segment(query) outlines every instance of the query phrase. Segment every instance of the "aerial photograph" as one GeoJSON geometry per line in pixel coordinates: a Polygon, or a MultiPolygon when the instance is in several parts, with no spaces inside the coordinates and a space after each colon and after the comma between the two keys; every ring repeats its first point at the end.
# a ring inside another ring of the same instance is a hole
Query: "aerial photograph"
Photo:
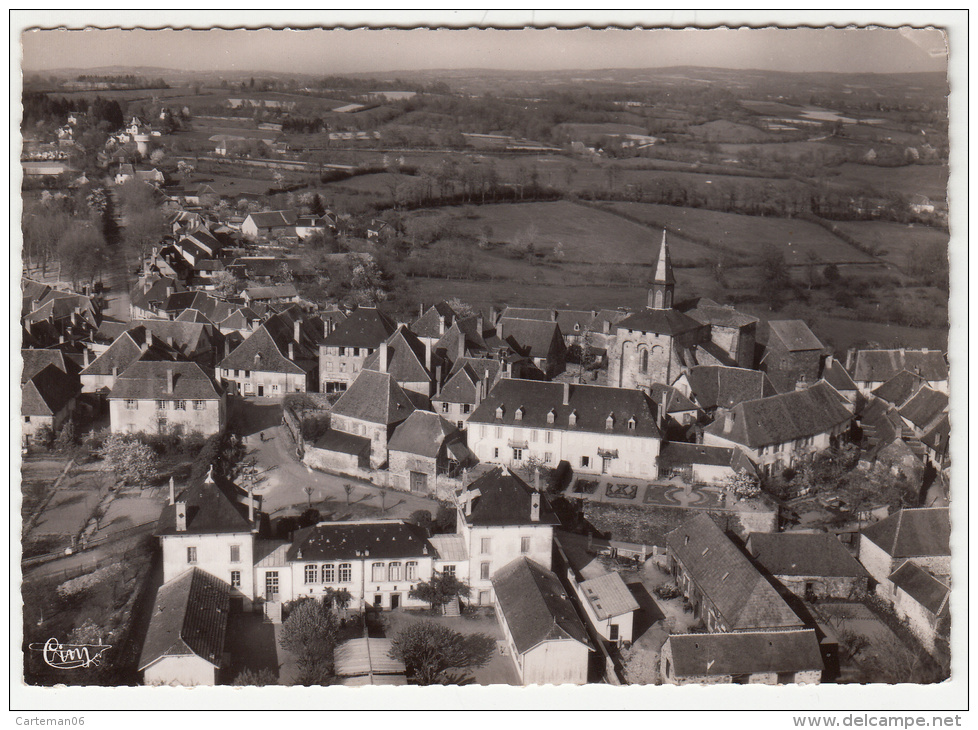
{"type": "Polygon", "coordinates": [[[20,229],[19,358],[12,356],[21,414],[11,438],[19,472],[20,548],[14,652],[24,687],[248,687],[252,698],[270,687],[645,685],[649,702],[669,685],[932,685],[950,680],[952,500],[949,246],[960,234],[949,217],[949,42],[941,28],[431,29],[74,28],[27,24],[19,36],[21,108],[13,95],[15,227],[20,229]]]}

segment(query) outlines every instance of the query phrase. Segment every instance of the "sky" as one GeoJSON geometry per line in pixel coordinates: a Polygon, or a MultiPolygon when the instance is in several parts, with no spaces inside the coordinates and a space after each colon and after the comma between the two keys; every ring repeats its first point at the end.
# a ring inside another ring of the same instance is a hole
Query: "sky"
{"type": "MultiPolygon", "coordinates": [[[[789,71],[878,72],[946,71],[945,37],[939,30],[799,28],[725,29],[692,30],[496,29],[384,30],[380,29],[248,30],[170,30],[27,30],[21,34],[24,72],[110,66],[141,66],[208,71],[298,72],[320,74],[432,69],[486,68],[508,70],[542,70],[612,68],[648,68],[683,65],[789,71]]],[[[151,25],[152,15],[127,24],[113,15],[77,18],[49,12],[21,20],[23,25],[84,27],[85,23],[151,25]]],[[[204,26],[215,19],[187,13],[162,17],[163,24],[204,26]]],[[[689,20],[674,16],[665,22],[716,24],[714,18],[692,15],[689,20]]],[[[488,26],[511,19],[481,11],[475,19],[488,26]]],[[[444,14],[430,19],[466,23],[464,17],[444,14]]],[[[373,23],[390,15],[374,16],[359,13],[373,23]]],[[[302,17],[299,21],[321,23],[323,18],[302,17]]],[[[347,20],[334,14],[328,16],[331,22],[347,20]]],[[[253,25],[263,16],[246,16],[253,25]]],[[[520,22],[540,20],[535,16],[528,16],[520,22]]]]}

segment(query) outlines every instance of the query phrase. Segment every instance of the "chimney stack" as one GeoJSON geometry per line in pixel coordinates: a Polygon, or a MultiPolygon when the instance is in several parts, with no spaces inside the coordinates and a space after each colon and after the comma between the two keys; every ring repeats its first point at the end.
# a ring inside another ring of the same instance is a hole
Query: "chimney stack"
{"type": "Polygon", "coordinates": [[[562,403],[565,407],[569,405],[570,384],[565,381],[562,385],[562,403]]]}
{"type": "Polygon", "coordinates": [[[166,294],[167,298],[168,298],[173,295],[174,291],[174,286],[170,285],[166,287],[166,294]]]}
{"type": "Polygon", "coordinates": [[[167,384],[167,394],[173,395],[174,390],[174,372],[172,368],[167,368],[166,372],[167,384]]]}
{"type": "Polygon", "coordinates": [[[439,315],[439,335],[444,335],[446,327],[446,317],[443,315],[439,315]]]}
{"type": "Polygon", "coordinates": [[[288,360],[295,362],[295,356],[294,343],[290,341],[288,344],[288,360]]]}
{"type": "Polygon", "coordinates": [[[490,326],[494,326],[496,324],[497,314],[496,307],[492,306],[489,311],[490,319],[490,326]]]}
{"type": "Polygon", "coordinates": [[[540,492],[540,471],[538,467],[534,467],[533,472],[534,470],[533,486],[535,491],[538,493],[540,492]]]}
{"type": "Polygon", "coordinates": [[[466,503],[465,512],[466,516],[471,516],[472,510],[472,501],[473,499],[471,494],[466,494],[466,503]]]}
{"type": "Polygon", "coordinates": [[[147,327],[144,326],[145,337],[144,339],[146,348],[152,346],[153,342],[153,336],[151,330],[147,327]]]}
{"type": "Polygon", "coordinates": [[[434,390],[436,396],[440,393],[442,382],[442,367],[440,363],[435,366],[434,377],[434,390]]]}
{"type": "Polygon", "coordinates": [[[249,481],[248,490],[248,519],[249,523],[254,523],[254,506],[253,485],[249,481]]]}
{"type": "Polygon", "coordinates": [[[432,345],[430,339],[426,339],[424,344],[425,346],[425,366],[429,373],[431,373],[433,368],[432,345]]]}
{"type": "Polygon", "coordinates": [[[424,301],[423,303],[423,301],[419,303],[419,318],[423,317],[425,313],[424,301]]]}
{"type": "Polygon", "coordinates": [[[297,320],[294,324],[293,331],[293,338],[296,343],[301,342],[301,320],[297,320]]]}
{"type": "Polygon", "coordinates": [[[460,361],[465,355],[465,336],[463,331],[459,327],[459,336],[457,346],[456,362],[460,361]]]}
{"type": "Polygon", "coordinates": [[[733,429],[735,422],[735,416],[732,410],[725,412],[724,419],[724,433],[730,433],[733,429]]]}
{"type": "Polygon", "coordinates": [[[87,368],[89,365],[89,350],[86,346],[83,349],[83,367],[87,368]]]}
{"type": "Polygon", "coordinates": [[[388,344],[386,340],[381,343],[379,357],[379,365],[380,371],[385,373],[388,372],[389,363],[388,362],[388,344]]]}
{"type": "Polygon", "coordinates": [[[541,497],[539,491],[535,491],[531,496],[531,511],[530,520],[533,522],[540,522],[540,507],[541,497]]]}
{"type": "Polygon", "coordinates": [[[558,311],[556,310],[552,310],[551,313],[551,321],[556,323],[558,315],[558,311]]]}
{"type": "MultiPolygon", "coordinates": [[[[503,325],[501,319],[495,324],[495,328],[497,336],[501,339],[504,339],[503,330],[503,325]]],[[[481,337],[482,331],[482,320],[481,315],[478,319],[478,323],[479,333],[481,337]]]]}
{"type": "Polygon", "coordinates": [[[225,336],[224,341],[224,346],[225,358],[229,356],[231,352],[230,338],[225,336]]]}
{"type": "Polygon", "coordinates": [[[179,532],[185,532],[187,529],[187,506],[185,502],[176,503],[176,530],[179,532]]]}
{"type": "Polygon", "coordinates": [[[169,480],[169,504],[174,506],[175,502],[175,490],[174,479],[172,475],[169,480]]]}
{"type": "Polygon", "coordinates": [[[118,366],[114,365],[113,364],[112,371],[112,375],[115,379],[118,375],[118,366]]]}

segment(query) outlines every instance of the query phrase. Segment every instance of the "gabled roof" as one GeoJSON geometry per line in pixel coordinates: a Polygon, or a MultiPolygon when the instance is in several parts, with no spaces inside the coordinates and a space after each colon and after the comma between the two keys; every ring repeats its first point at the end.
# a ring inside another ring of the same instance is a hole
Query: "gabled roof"
{"type": "Polygon", "coordinates": [[[177,657],[195,655],[218,667],[222,665],[230,602],[231,585],[196,567],[187,571],[160,587],[154,606],[139,662],[139,670],[143,671],[160,659],[170,656],[177,657]]]}
{"type": "Polygon", "coordinates": [[[112,375],[115,368],[117,374],[121,374],[131,365],[141,359],[172,362],[177,359],[177,353],[156,338],[152,338],[152,344],[145,351],[142,346],[145,342],[145,330],[139,329],[123,333],[103,352],[81,371],[81,375],[94,375],[105,376],[112,375]],[[138,341],[134,338],[141,333],[143,338],[138,341]]]}
{"type": "Polygon", "coordinates": [[[646,310],[633,314],[619,321],[615,326],[620,330],[632,330],[673,336],[703,327],[704,325],[687,315],[674,309],[646,309],[646,310]]]}
{"type": "Polygon", "coordinates": [[[565,349],[561,331],[557,323],[549,320],[519,319],[504,317],[497,324],[496,333],[502,332],[502,338],[517,352],[527,357],[546,358],[556,355],[565,349]]]}
{"type": "Polygon", "coordinates": [[[300,323],[299,342],[295,341],[295,312],[293,307],[283,312],[272,316],[247,337],[244,341],[219,363],[218,367],[224,369],[238,369],[297,374],[304,374],[318,366],[318,346],[322,341],[323,326],[317,317],[307,318],[300,323]],[[293,346],[293,360],[288,357],[290,342],[293,346]]]}
{"type": "Polygon", "coordinates": [[[215,400],[221,398],[221,393],[211,377],[195,362],[165,362],[140,360],[133,363],[116,378],[108,397],[112,399],[159,400],[215,400]],[[171,373],[173,378],[173,391],[168,393],[168,379],[171,373]]]}
{"type": "Polygon", "coordinates": [[[470,366],[466,365],[460,369],[456,370],[434,398],[437,401],[453,403],[467,403],[472,404],[476,401],[479,379],[470,366]]]}
{"type": "Polygon", "coordinates": [[[392,639],[367,637],[348,640],[336,647],[333,660],[335,674],[339,677],[356,677],[373,678],[373,675],[397,675],[406,673],[406,667],[403,661],[391,658],[390,654],[392,646],[392,639]]]}
{"type": "Polygon", "coordinates": [[[849,373],[839,361],[833,357],[828,357],[825,361],[822,373],[822,379],[841,393],[848,391],[854,391],[858,388],[853,381],[849,373]]]}
{"type": "Polygon", "coordinates": [[[396,325],[383,311],[373,307],[360,307],[351,313],[342,321],[336,327],[324,340],[323,345],[330,347],[336,346],[345,347],[376,348],[398,329],[396,325]]]}
{"type": "Polygon", "coordinates": [[[294,226],[297,219],[297,214],[291,210],[273,211],[257,213],[252,213],[248,216],[255,224],[259,228],[269,228],[294,226]]]}
{"type": "Polygon", "coordinates": [[[455,426],[437,414],[427,411],[416,410],[403,422],[397,426],[388,444],[388,450],[410,453],[431,458],[438,456],[446,442],[461,442],[464,446],[464,437],[455,426]]]}
{"type": "Polygon", "coordinates": [[[459,341],[463,340],[465,357],[473,356],[478,357],[494,348],[505,348],[509,346],[494,335],[494,330],[487,330],[484,325],[481,331],[479,325],[481,318],[474,316],[468,317],[458,317],[442,338],[435,345],[436,352],[443,355],[453,362],[458,359],[459,341]]]}
{"type": "Polygon", "coordinates": [[[739,448],[722,447],[680,442],[668,442],[662,444],[657,462],[661,469],[667,469],[692,465],[727,466],[739,472],[744,471],[752,475],[756,475],[756,469],[748,457],[739,448]]]}
{"type": "Polygon", "coordinates": [[[65,357],[64,353],[56,349],[22,349],[21,354],[23,367],[21,374],[21,383],[25,382],[49,365],[53,365],[63,372],[75,376],[79,374],[79,369],[73,360],[65,357]]]}
{"type": "Polygon", "coordinates": [[[770,320],[768,324],[769,329],[768,350],[772,345],[772,338],[779,340],[785,349],[790,352],[817,350],[821,351],[825,348],[803,320],[770,320]]]}
{"type": "Polygon", "coordinates": [[[824,670],[819,643],[814,628],[791,631],[719,633],[671,635],[668,639],[671,648],[674,673],[677,678],[813,671],[824,670]]]}
{"type": "Polygon", "coordinates": [[[866,570],[849,552],[835,536],[825,533],[794,533],[753,533],[748,537],[747,547],[758,563],[774,576],[793,576],[844,577],[865,578],[870,576],[866,570]]]}
{"type": "Polygon", "coordinates": [[[491,579],[500,611],[504,617],[517,650],[522,654],[547,641],[576,641],[590,648],[586,630],[578,616],[572,602],[563,589],[556,575],[528,558],[522,557],[511,562],[496,572],[491,579]]]}
{"type": "Polygon", "coordinates": [[[656,438],[662,436],[656,424],[656,406],[649,396],[639,390],[590,385],[583,385],[504,378],[497,383],[470,416],[469,422],[572,431],[576,431],[656,438]],[[609,416],[613,417],[611,427],[607,427],[609,416]],[[565,390],[567,394],[567,405],[563,404],[565,390]],[[552,424],[548,417],[552,411],[554,416],[552,424]],[[571,425],[571,415],[575,416],[575,423],[571,425]],[[501,418],[496,417],[501,406],[501,418]],[[633,418],[635,423],[630,427],[629,423],[633,418]]]}
{"type": "Polygon", "coordinates": [[[555,321],[563,335],[571,335],[585,331],[589,326],[593,329],[598,312],[587,310],[558,310],[538,308],[523,308],[507,307],[502,313],[501,317],[508,319],[519,319],[543,321],[555,321]]]}
{"type": "Polygon", "coordinates": [[[856,353],[853,368],[853,380],[857,382],[885,382],[902,370],[906,370],[930,382],[939,382],[948,380],[948,366],[943,354],[937,350],[917,350],[898,349],[894,350],[861,350],[856,353]]]}
{"type": "Polygon", "coordinates": [[[599,620],[604,620],[640,609],[640,607],[618,572],[610,572],[595,578],[590,579],[580,583],[580,588],[594,613],[599,620]]]}
{"type": "Polygon", "coordinates": [[[176,502],[186,505],[186,530],[177,530],[176,505],[166,505],[161,512],[154,534],[159,537],[170,535],[206,535],[240,533],[251,533],[258,523],[261,497],[255,495],[254,526],[248,519],[248,493],[233,483],[210,472],[200,476],[177,496],[176,502]]]}
{"type": "Polygon", "coordinates": [[[923,508],[919,509],[904,509],[862,530],[862,536],[868,539],[885,551],[892,558],[905,558],[943,556],[950,556],[950,521],[948,508],[923,508]]]}
{"type": "Polygon", "coordinates": [[[383,559],[434,556],[434,551],[427,540],[426,533],[422,528],[401,520],[382,521],[326,522],[297,531],[287,552],[287,560],[293,562],[300,561],[357,559],[359,553],[371,559],[383,559]]]}
{"type": "Polygon", "coordinates": [[[411,399],[390,374],[369,370],[361,370],[357,377],[334,405],[332,411],[334,415],[346,416],[378,424],[393,425],[403,421],[417,408],[411,399]]]}
{"type": "Polygon", "coordinates": [[[694,308],[686,310],[686,314],[701,324],[732,328],[741,328],[759,323],[759,318],[738,311],[731,306],[721,305],[711,300],[703,298],[699,300],[694,308]]]}
{"type": "Polygon", "coordinates": [[[698,410],[698,406],[677,389],[671,386],[659,383],[651,383],[650,392],[652,398],[659,407],[661,413],[679,413],[698,410]]]}
{"type": "Polygon", "coordinates": [[[934,422],[947,410],[949,400],[946,394],[924,385],[899,409],[900,415],[920,429],[924,429],[934,422]]]}
{"type": "Polygon", "coordinates": [[[712,603],[730,630],[762,628],[787,628],[800,627],[803,623],[780,596],[771,584],[751,563],[748,559],[720,529],[707,513],[700,513],[667,535],[667,545],[672,556],[679,562],[698,588],[712,603]]]}
{"type": "Polygon", "coordinates": [[[22,385],[21,416],[45,416],[54,415],[61,411],[79,391],[80,387],[78,378],[69,375],[53,364],[47,364],[22,385]]]}
{"type": "MultiPolygon", "coordinates": [[[[431,382],[433,377],[426,367],[425,362],[427,353],[425,346],[413,332],[402,326],[387,339],[387,371],[400,383],[415,382],[431,382]]],[[[380,370],[380,347],[364,360],[363,369],[374,370],[380,370]]]]}
{"type": "Polygon", "coordinates": [[[897,407],[902,406],[926,381],[918,376],[906,370],[901,370],[900,372],[872,391],[872,395],[897,407]]]}
{"type": "Polygon", "coordinates": [[[703,408],[707,410],[715,408],[731,408],[744,401],[760,399],[777,395],[777,391],[766,374],[760,371],[743,368],[706,365],[691,367],[685,375],[691,390],[691,396],[703,408]]]}
{"type": "Polygon", "coordinates": [[[821,381],[807,389],[739,403],[725,416],[720,417],[706,428],[704,432],[754,449],[762,446],[778,444],[827,432],[850,421],[852,416],[844,405],[844,399],[829,385],[821,381]],[[729,424],[729,417],[733,418],[733,423],[729,424]]]}
{"type": "Polygon", "coordinates": [[[441,301],[430,307],[410,326],[411,331],[420,337],[433,338],[440,338],[444,333],[440,331],[441,323],[441,318],[444,318],[446,329],[451,326],[458,315],[455,311],[447,302],[441,301]]]}
{"type": "Polygon", "coordinates": [[[183,311],[172,321],[194,323],[208,325],[214,325],[214,323],[205,315],[199,310],[191,308],[183,311]]]}
{"type": "Polygon", "coordinates": [[[23,277],[21,281],[22,290],[23,294],[23,298],[37,301],[45,297],[52,289],[50,286],[34,280],[23,277]]]}
{"type": "Polygon", "coordinates": [[[935,577],[911,560],[907,560],[888,576],[893,585],[903,590],[931,613],[937,616],[947,611],[950,592],[950,587],[935,577]]]}
{"type": "Polygon", "coordinates": [[[949,417],[945,414],[925,433],[921,436],[920,441],[936,451],[940,452],[947,447],[947,443],[950,430],[949,417]]]}
{"type": "Polygon", "coordinates": [[[535,490],[510,470],[502,467],[495,467],[467,485],[463,493],[462,500],[471,500],[471,514],[465,514],[465,522],[473,526],[559,525],[559,520],[551,508],[546,494],[539,492],[540,502],[540,511],[539,520],[535,521],[531,519],[532,501],[535,490]]]}
{"type": "Polygon", "coordinates": [[[143,284],[139,283],[130,291],[130,304],[138,309],[150,310],[152,302],[161,305],[168,299],[167,288],[171,288],[175,292],[186,291],[186,287],[177,280],[168,278],[155,278],[145,292],[143,284]]]}
{"type": "Polygon", "coordinates": [[[184,320],[145,319],[147,320],[133,320],[130,331],[134,341],[141,342],[145,340],[145,334],[147,330],[157,339],[162,341],[184,354],[193,354],[199,351],[210,349],[212,345],[207,326],[203,324],[184,320]]]}

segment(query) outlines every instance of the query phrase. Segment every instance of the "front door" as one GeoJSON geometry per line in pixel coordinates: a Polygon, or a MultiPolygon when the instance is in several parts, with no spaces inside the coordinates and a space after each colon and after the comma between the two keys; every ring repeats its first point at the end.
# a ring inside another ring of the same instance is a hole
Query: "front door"
{"type": "Polygon", "coordinates": [[[279,593],[279,576],[277,571],[270,571],[265,573],[265,596],[267,601],[277,601],[279,593]]]}
{"type": "Polygon", "coordinates": [[[427,474],[421,472],[411,471],[410,474],[410,490],[413,492],[427,492],[427,474]]]}
{"type": "Polygon", "coordinates": [[[259,384],[257,387],[257,395],[261,398],[264,394],[264,386],[259,384]]]}
{"type": "Polygon", "coordinates": [[[400,602],[400,593],[392,593],[390,596],[390,606],[391,610],[395,610],[399,608],[400,602]]]}
{"type": "Polygon", "coordinates": [[[602,465],[601,474],[607,474],[610,472],[611,462],[611,457],[602,457],[602,465]]]}

